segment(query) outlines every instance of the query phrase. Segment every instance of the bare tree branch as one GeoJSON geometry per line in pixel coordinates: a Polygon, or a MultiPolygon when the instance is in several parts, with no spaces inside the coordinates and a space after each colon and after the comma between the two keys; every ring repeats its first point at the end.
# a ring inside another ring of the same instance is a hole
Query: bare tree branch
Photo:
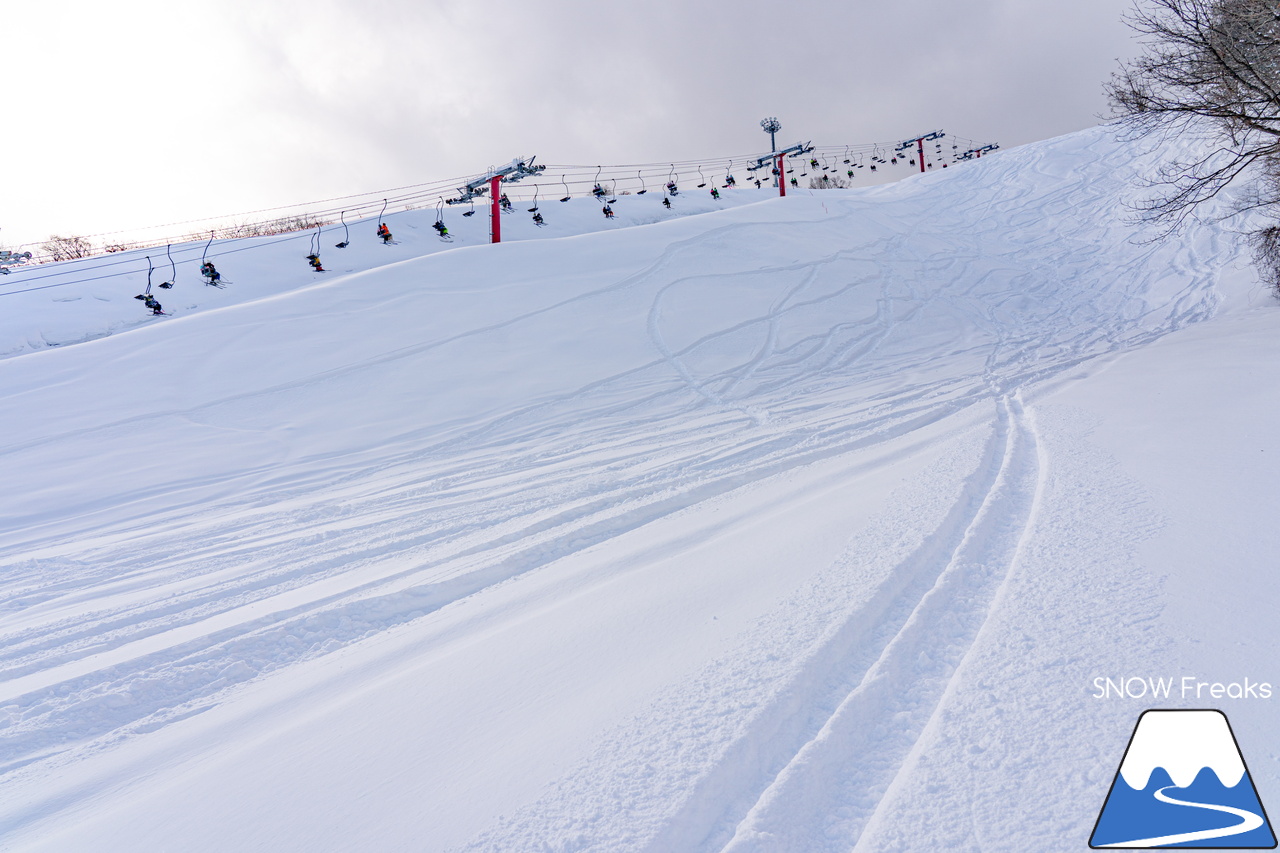
{"type": "MultiPolygon", "coordinates": [[[[1163,226],[1165,235],[1176,230],[1195,210],[1241,179],[1252,182],[1248,200],[1234,205],[1231,214],[1264,210],[1280,221],[1280,5],[1273,0],[1139,0],[1140,4],[1127,17],[1127,23],[1144,38],[1144,53],[1134,61],[1122,64],[1105,88],[1115,117],[1133,135],[1213,132],[1221,144],[1202,158],[1167,163],[1149,185],[1155,196],[1134,206],[1141,220],[1163,226]]],[[[1280,227],[1268,227],[1251,235],[1259,267],[1280,292],[1280,227]]]]}

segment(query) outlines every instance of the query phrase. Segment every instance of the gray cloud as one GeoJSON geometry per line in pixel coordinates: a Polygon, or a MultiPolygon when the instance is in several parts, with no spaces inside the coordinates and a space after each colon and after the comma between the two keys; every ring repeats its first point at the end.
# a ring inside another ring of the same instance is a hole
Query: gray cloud
{"type": "Polygon", "coordinates": [[[937,128],[1010,146],[1090,126],[1105,109],[1101,83],[1134,47],[1121,17],[1130,0],[987,0],[905,4],[808,0],[781,5],[755,0],[648,0],[643,4],[566,0],[538,5],[499,0],[458,3],[386,0],[374,6],[326,0],[260,3],[232,0],[185,4],[121,0],[108,15],[76,0],[67,13],[25,10],[26,51],[0,59],[0,71],[45,79],[45,94],[21,131],[17,152],[40,180],[14,184],[0,208],[0,238],[74,228],[83,233],[253,208],[473,173],[516,156],[538,155],[544,162],[623,163],[724,156],[768,147],[758,119],[776,114],[785,125],[780,140],[840,144],[896,139],[937,128]],[[93,21],[92,41],[62,38],[81,12],[93,21]],[[54,105],[80,97],[80,119],[54,105]],[[58,67],[47,66],[49,50],[58,52],[58,67]],[[69,158],[66,137],[81,140],[69,158]]]}

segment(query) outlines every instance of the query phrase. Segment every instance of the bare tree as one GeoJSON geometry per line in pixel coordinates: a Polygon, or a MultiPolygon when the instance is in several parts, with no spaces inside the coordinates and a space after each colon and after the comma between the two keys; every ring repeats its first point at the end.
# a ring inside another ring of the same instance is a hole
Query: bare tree
{"type": "Polygon", "coordinates": [[[221,238],[238,238],[273,235],[311,229],[332,223],[308,214],[299,214],[268,221],[246,221],[223,228],[217,235],[221,238]]]}
{"type": "Polygon", "coordinates": [[[1280,296],[1280,226],[1273,225],[1256,231],[1249,236],[1258,270],[1264,281],[1276,294],[1280,296]]]}
{"type": "MultiPolygon", "coordinates": [[[[1160,175],[1161,193],[1140,207],[1147,218],[1175,228],[1196,206],[1212,198],[1259,161],[1280,157],[1280,10],[1272,0],[1147,0],[1128,17],[1129,26],[1147,37],[1144,55],[1120,68],[1106,88],[1116,116],[1136,132],[1212,133],[1219,145],[1199,159],[1169,164],[1160,175]]],[[[1253,200],[1268,208],[1280,202],[1280,192],[1265,192],[1253,200]]]]}
{"type": "Polygon", "coordinates": [[[818,177],[810,178],[809,184],[809,188],[816,189],[847,188],[851,186],[852,182],[844,178],[833,175],[824,174],[818,177]]]}
{"type": "Polygon", "coordinates": [[[41,249],[48,258],[53,261],[62,261],[89,257],[94,251],[90,240],[81,236],[65,236],[52,235],[48,240],[41,244],[41,249]]]}

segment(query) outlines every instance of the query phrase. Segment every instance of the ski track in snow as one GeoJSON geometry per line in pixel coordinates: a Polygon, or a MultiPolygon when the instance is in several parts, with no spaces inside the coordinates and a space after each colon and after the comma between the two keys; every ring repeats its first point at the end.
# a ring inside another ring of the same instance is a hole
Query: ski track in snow
{"type": "MultiPolygon", "coordinates": [[[[737,646],[601,740],[590,759],[467,846],[467,850],[862,850],[858,843],[939,707],[990,613],[1035,518],[1041,460],[1029,392],[1087,362],[1138,347],[1213,315],[1217,230],[1208,244],[1132,246],[1118,227],[1111,246],[1045,227],[1079,210],[1113,204],[1114,186],[1090,176],[1131,168],[1117,145],[1103,155],[1070,136],[912,187],[868,199],[831,195],[832,217],[730,222],[669,243],[656,259],[621,277],[445,339],[416,343],[189,410],[145,413],[217,424],[217,413],[421,358],[463,340],[483,340],[606,305],[630,305],[653,352],[649,362],[446,430],[395,435],[361,452],[305,459],[282,471],[246,469],[211,503],[199,482],[171,484],[171,495],[129,494],[143,513],[100,523],[86,512],[74,543],[57,524],[13,531],[19,555],[4,557],[0,597],[0,779],[48,772],[190,717],[232,697],[237,686],[407,624],[642,526],[786,471],[901,441],[922,428],[941,429],[957,447],[955,458],[930,474],[928,495],[906,496],[737,646]],[[789,241],[815,241],[832,250],[782,261],[789,241]],[[912,204],[912,194],[945,188],[947,203],[912,204]],[[721,315],[698,307],[730,294],[735,304],[721,315]]],[[[2,448],[6,455],[140,426],[123,419],[2,448]]],[[[35,805],[0,828],[16,829],[45,815],[35,805]]]]}
{"type": "MultiPolygon", "coordinates": [[[[1037,491],[1036,441],[1031,421],[1016,398],[1000,400],[1001,420],[990,449],[962,505],[976,503],[975,510],[949,522],[950,534],[925,564],[943,568],[922,596],[900,595],[897,606],[915,599],[915,606],[850,694],[772,780],[723,850],[728,851],[808,849],[812,832],[856,838],[879,804],[879,797],[904,762],[981,627],[1028,526],[1037,491]]],[[[895,623],[881,618],[881,627],[895,623]]]]}
{"type": "MultiPolygon", "coordinates": [[[[858,842],[930,721],[999,593],[1032,519],[1039,488],[1039,453],[1032,417],[1018,392],[1092,359],[1139,346],[1214,314],[1214,274],[1192,244],[1176,248],[1172,262],[1182,287],[1163,300],[1133,284],[1090,296],[1063,284],[1104,273],[1090,263],[1107,255],[1100,246],[1074,246],[1062,235],[1044,235],[1068,246],[1041,256],[1045,267],[1031,272],[991,261],[1002,254],[981,249],[983,232],[964,232],[964,242],[913,253],[911,238],[937,222],[921,222],[874,248],[843,251],[797,271],[797,281],[754,323],[768,327],[764,342],[744,365],[721,376],[722,392],[689,365],[703,338],[678,351],[661,337],[662,299],[685,282],[674,281],[659,293],[649,317],[650,336],[690,390],[711,405],[734,407],[732,393],[752,378],[772,392],[795,380],[769,381],[770,357],[789,364],[805,346],[778,348],[778,323],[818,286],[818,271],[852,259],[882,258],[845,286],[878,288],[875,313],[859,322],[832,326],[811,355],[811,378],[853,367],[899,372],[912,368],[910,358],[885,356],[895,334],[928,311],[952,312],[987,335],[948,354],[973,365],[955,405],[996,401],[996,428],[976,469],[919,548],[884,575],[874,597],[862,607],[831,613],[818,590],[775,621],[756,649],[746,640],[740,657],[719,662],[700,674],[691,699],[688,685],[618,731],[556,789],[465,849],[628,850],[861,850],[858,842]],[[812,636],[801,629],[810,608],[828,617],[812,636]],[[930,286],[939,280],[965,282],[968,289],[930,286]]],[[[1096,204],[1105,191],[1082,181],[1048,200],[1031,197],[1038,182],[1012,180],[1008,205],[1063,212],[1096,204]]],[[[898,392],[894,412],[955,392],[939,382],[898,392]]],[[[1150,251],[1139,249],[1128,264],[1104,272],[1118,282],[1143,282],[1150,251]]],[[[842,557],[842,569],[892,549],[883,541],[879,551],[858,542],[842,557]]],[[[957,409],[923,404],[926,422],[938,421],[957,409]]],[[[962,220],[974,212],[961,205],[947,214],[962,220]]],[[[754,411],[778,412],[782,406],[756,404],[754,411]]],[[[903,507],[897,517],[920,514],[903,507]]]]}

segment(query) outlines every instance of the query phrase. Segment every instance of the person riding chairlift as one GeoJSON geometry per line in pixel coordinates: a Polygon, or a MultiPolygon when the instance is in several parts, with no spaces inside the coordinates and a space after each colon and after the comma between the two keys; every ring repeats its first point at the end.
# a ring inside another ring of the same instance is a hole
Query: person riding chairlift
{"type": "Polygon", "coordinates": [[[605,217],[611,219],[615,216],[614,212],[610,205],[606,204],[602,207],[602,211],[605,217]]]}
{"type": "Polygon", "coordinates": [[[432,226],[442,238],[448,236],[448,230],[442,220],[437,220],[432,226]]]}
{"type": "Polygon", "coordinates": [[[306,257],[309,263],[315,271],[320,272],[325,271],[317,254],[311,254],[306,257]]]}
{"type": "Polygon", "coordinates": [[[380,224],[377,230],[377,235],[383,240],[384,244],[392,242],[392,234],[385,223],[380,223],[380,224]]]}
{"type": "Polygon", "coordinates": [[[201,275],[206,278],[207,282],[211,284],[219,284],[221,276],[211,261],[205,261],[200,268],[201,275]]]}

